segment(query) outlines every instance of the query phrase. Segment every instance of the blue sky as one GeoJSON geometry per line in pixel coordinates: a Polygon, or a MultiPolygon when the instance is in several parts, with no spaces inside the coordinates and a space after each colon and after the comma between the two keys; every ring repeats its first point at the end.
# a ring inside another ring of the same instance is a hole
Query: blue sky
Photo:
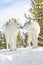
{"type": "Polygon", "coordinates": [[[30,6],[30,0],[0,0],[0,10],[1,10],[5,9],[9,7],[13,4],[19,3],[19,4],[28,3],[30,6]],[[21,3],[21,2],[22,2],[23,3],[21,3]]]}
{"type": "Polygon", "coordinates": [[[17,0],[1,0],[0,3],[0,10],[2,10],[6,8],[11,7],[9,6],[13,4],[16,3],[17,0]]]}
{"type": "Polygon", "coordinates": [[[31,6],[31,4],[30,0],[0,0],[0,29],[1,31],[2,27],[5,23],[5,22],[11,18],[20,18],[21,23],[22,21],[25,22],[24,13],[28,13],[27,12],[30,14],[28,11],[28,10],[31,6]]]}

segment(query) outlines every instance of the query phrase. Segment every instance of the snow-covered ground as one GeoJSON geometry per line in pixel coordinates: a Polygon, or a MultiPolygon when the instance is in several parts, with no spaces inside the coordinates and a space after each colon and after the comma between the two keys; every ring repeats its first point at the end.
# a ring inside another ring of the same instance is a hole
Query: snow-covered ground
{"type": "Polygon", "coordinates": [[[36,48],[34,49],[30,48],[26,47],[28,48],[22,48],[18,49],[15,51],[8,51],[4,49],[2,50],[0,50],[0,65],[43,65],[43,47],[36,48]]]}

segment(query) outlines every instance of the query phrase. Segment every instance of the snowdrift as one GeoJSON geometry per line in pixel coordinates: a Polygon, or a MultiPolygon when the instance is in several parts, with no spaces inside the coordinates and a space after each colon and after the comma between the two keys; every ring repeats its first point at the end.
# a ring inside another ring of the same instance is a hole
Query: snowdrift
{"type": "Polygon", "coordinates": [[[43,65],[43,47],[41,48],[42,47],[38,48],[34,48],[36,49],[28,48],[29,47],[25,48],[22,48],[18,49],[15,51],[8,51],[4,49],[2,50],[0,50],[0,65],[43,65]]]}

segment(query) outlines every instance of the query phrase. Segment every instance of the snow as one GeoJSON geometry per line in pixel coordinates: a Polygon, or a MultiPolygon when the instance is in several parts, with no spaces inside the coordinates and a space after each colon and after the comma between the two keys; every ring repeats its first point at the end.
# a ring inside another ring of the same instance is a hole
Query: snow
{"type": "Polygon", "coordinates": [[[22,48],[18,49],[15,51],[7,51],[6,49],[0,50],[0,65],[43,65],[43,47],[34,48],[30,48],[26,47],[28,48],[22,48]]]}

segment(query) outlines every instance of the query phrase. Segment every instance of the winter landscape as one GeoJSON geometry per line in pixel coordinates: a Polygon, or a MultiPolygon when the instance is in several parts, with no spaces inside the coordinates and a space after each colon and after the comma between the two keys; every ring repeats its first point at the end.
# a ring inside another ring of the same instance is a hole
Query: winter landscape
{"type": "Polygon", "coordinates": [[[43,0],[1,0],[0,3],[0,65],[43,65],[43,0]]]}
{"type": "Polygon", "coordinates": [[[39,48],[35,49],[29,48],[28,47],[26,48],[19,49],[16,51],[10,51],[4,50],[0,51],[0,65],[2,64],[3,65],[41,65],[42,64],[43,65],[43,48],[39,48]]]}

